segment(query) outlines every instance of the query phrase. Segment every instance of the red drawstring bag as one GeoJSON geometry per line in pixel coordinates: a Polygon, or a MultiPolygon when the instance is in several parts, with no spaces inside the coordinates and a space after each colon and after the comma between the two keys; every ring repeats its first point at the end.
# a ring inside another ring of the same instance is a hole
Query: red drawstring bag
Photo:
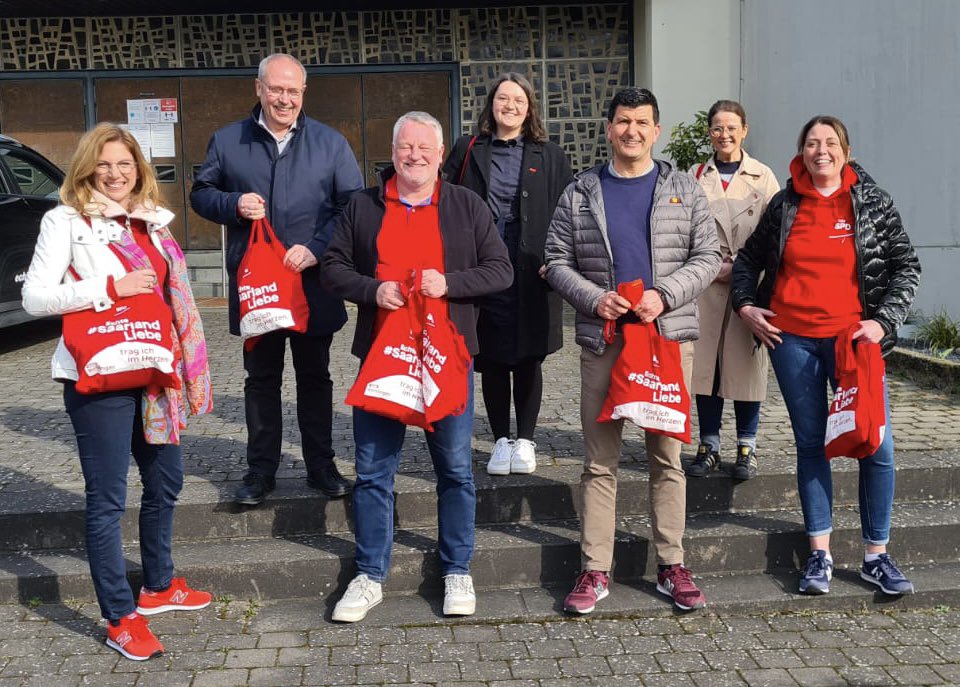
{"type": "MultiPolygon", "coordinates": [[[[606,422],[618,419],[627,419],[648,431],[676,438],[690,444],[690,397],[684,381],[680,345],[661,336],[653,323],[636,323],[623,323],[624,346],[611,372],[608,394],[597,421],[606,422]]],[[[641,280],[619,285],[618,293],[629,300],[633,309],[639,303],[643,288],[641,280]]],[[[605,327],[604,335],[611,341],[615,327],[605,327]]]]}
{"type": "Polygon", "coordinates": [[[859,324],[851,326],[835,340],[835,364],[837,385],[830,407],[825,436],[825,453],[828,459],[843,456],[855,458],[865,458],[876,452],[881,444],[886,432],[884,393],[885,365],[879,344],[860,339],[855,342],[852,337],[859,324]]]}
{"type": "Polygon", "coordinates": [[[405,424],[432,430],[425,413],[422,378],[423,337],[418,310],[421,306],[414,287],[414,278],[412,274],[400,284],[406,304],[396,310],[388,311],[361,366],[357,379],[347,394],[345,402],[368,412],[394,419],[405,424]]]}
{"type": "MultiPolygon", "coordinates": [[[[173,351],[173,334],[172,311],[164,301],[158,285],[151,293],[119,298],[110,309],[97,312],[92,308],[64,314],[62,318],[62,333],[65,346],[76,362],[78,374],[76,389],[79,393],[88,394],[127,390],[149,386],[180,388],[180,379],[175,370],[175,357],[173,351]]],[[[129,267],[118,251],[111,245],[118,258],[129,267]]],[[[70,273],[79,281],[79,276],[71,266],[70,273]]]]}
{"type": "Polygon", "coordinates": [[[308,329],[309,310],[303,287],[301,274],[284,267],[283,260],[287,250],[274,232],[267,219],[253,221],[246,250],[239,266],[237,277],[241,337],[245,342],[245,349],[250,351],[256,343],[256,337],[272,331],[287,329],[302,333],[308,329]]]}
{"type": "Polygon", "coordinates": [[[347,394],[346,404],[433,432],[432,423],[451,415],[463,414],[466,404],[470,356],[463,338],[449,318],[445,299],[424,297],[420,290],[420,274],[412,272],[400,285],[406,303],[401,308],[388,312],[361,367],[357,380],[347,394]]]}
{"type": "Polygon", "coordinates": [[[471,356],[462,335],[450,319],[446,299],[425,297],[418,292],[415,297],[420,301],[422,308],[422,355],[423,395],[427,421],[432,423],[451,415],[460,415],[465,411],[466,405],[471,356]]]}

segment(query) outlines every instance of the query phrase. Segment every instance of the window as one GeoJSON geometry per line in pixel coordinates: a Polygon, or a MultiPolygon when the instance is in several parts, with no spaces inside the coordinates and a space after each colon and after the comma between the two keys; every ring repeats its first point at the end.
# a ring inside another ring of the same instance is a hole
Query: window
{"type": "Polygon", "coordinates": [[[48,170],[37,161],[17,150],[0,150],[3,163],[9,170],[19,189],[19,195],[57,199],[59,190],[59,182],[48,170]]]}

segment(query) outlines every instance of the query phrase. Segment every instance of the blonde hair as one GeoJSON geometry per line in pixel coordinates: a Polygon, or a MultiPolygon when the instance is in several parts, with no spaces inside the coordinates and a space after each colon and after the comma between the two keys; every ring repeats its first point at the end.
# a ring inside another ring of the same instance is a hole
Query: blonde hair
{"type": "Polygon", "coordinates": [[[60,198],[63,203],[73,208],[82,214],[98,214],[92,202],[93,193],[96,189],[96,166],[104,145],[110,142],[120,142],[128,148],[132,155],[137,169],[137,180],[131,195],[132,205],[142,205],[146,207],[155,207],[159,204],[160,193],[153,167],[148,164],[135,138],[130,132],[116,124],[110,123],[100,123],[81,137],[60,191],[60,198]]]}

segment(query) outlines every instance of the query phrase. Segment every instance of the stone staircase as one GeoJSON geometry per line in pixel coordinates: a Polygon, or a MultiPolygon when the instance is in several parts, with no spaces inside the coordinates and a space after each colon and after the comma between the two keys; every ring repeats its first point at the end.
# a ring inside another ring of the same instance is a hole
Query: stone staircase
{"type": "Polygon", "coordinates": [[[223,268],[223,253],[219,250],[206,250],[200,251],[195,250],[185,252],[189,276],[194,295],[197,299],[225,297],[225,282],[226,278],[223,268]]]}
{"type": "MultiPolygon", "coordinates": [[[[331,501],[307,489],[301,479],[280,479],[278,488],[262,506],[250,509],[235,507],[229,499],[236,482],[190,482],[177,509],[175,554],[178,570],[195,584],[233,598],[336,597],[353,574],[350,499],[331,501]]],[[[796,494],[791,456],[764,458],[758,478],[738,485],[723,473],[688,482],[688,524],[685,540],[686,562],[709,593],[710,608],[753,608],[785,610],[807,607],[811,599],[794,594],[797,565],[808,555],[796,494]]],[[[485,456],[475,453],[478,495],[476,550],[472,570],[478,590],[516,589],[528,594],[546,588],[555,609],[579,568],[577,505],[579,467],[572,464],[544,466],[531,476],[489,477],[483,470],[485,456]]],[[[936,453],[898,452],[898,499],[895,507],[891,551],[917,584],[918,594],[901,602],[930,605],[960,603],[960,451],[936,453]]],[[[41,497],[5,504],[0,517],[0,602],[94,598],[83,548],[82,494],[54,491],[41,497]]],[[[397,479],[396,538],[391,575],[384,589],[388,594],[435,593],[440,584],[436,552],[435,480],[430,472],[400,474],[397,479]]],[[[614,580],[627,588],[649,589],[655,569],[648,515],[648,481],[643,462],[622,465],[618,501],[618,523],[614,580]]],[[[856,578],[862,550],[856,506],[857,474],[854,460],[839,460],[833,468],[836,501],[833,551],[838,570],[830,605],[855,608],[890,601],[856,578]]],[[[133,502],[124,520],[124,541],[135,543],[137,507],[133,502]]],[[[132,545],[127,556],[136,583],[138,552],[132,545]]],[[[662,612],[670,609],[660,598],[653,607],[662,612]]]]}

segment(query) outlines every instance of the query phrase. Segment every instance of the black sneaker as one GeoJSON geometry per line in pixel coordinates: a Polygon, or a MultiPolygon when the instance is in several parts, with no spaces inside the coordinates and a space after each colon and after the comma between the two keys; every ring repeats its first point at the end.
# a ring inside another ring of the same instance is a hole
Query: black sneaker
{"type": "Polygon", "coordinates": [[[737,459],[732,471],[732,477],[737,480],[748,480],[754,478],[758,473],[758,462],[754,448],[747,445],[738,445],[737,452],[737,459]]]}
{"type": "Polygon", "coordinates": [[[341,475],[333,461],[331,461],[322,467],[308,473],[307,480],[307,486],[320,491],[330,498],[339,498],[345,496],[351,492],[353,484],[341,475]]]}
{"type": "Polygon", "coordinates": [[[245,505],[257,505],[263,502],[265,495],[275,489],[275,478],[253,473],[249,473],[243,477],[244,484],[239,487],[235,494],[234,500],[236,504],[245,505]]]}
{"type": "Polygon", "coordinates": [[[719,469],[721,465],[721,459],[719,453],[712,450],[710,446],[706,444],[700,444],[698,447],[696,457],[694,461],[685,467],[685,472],[687,476],[694,477],[705,477],[710,471],[719,469]]]}

